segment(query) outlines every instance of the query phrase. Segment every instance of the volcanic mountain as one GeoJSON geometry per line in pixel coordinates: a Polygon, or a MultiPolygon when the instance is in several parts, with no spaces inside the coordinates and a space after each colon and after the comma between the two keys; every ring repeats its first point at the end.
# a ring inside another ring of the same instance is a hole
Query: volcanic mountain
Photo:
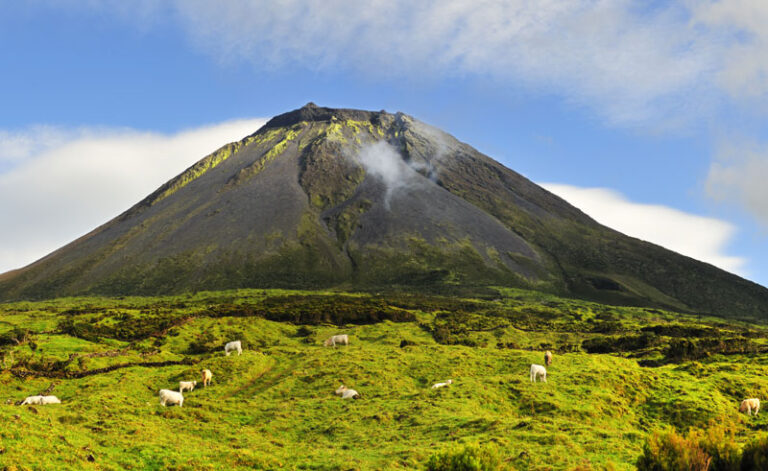
{"type": "Polygon", "coordinates": [[[246,287],[377,289],[390,288],[444,291],[489,286],[523,287],[607,302],[754,318],[768,315],[768,290],[722,270],[604,227],[565,201],[449,135],[405,114],[316,107],[313,103],[274,118],[256,132],[207,156],[118,217],[27,267],[0,276],[0,300],[49,297],[79,294],[159,294],[246,287]]]}

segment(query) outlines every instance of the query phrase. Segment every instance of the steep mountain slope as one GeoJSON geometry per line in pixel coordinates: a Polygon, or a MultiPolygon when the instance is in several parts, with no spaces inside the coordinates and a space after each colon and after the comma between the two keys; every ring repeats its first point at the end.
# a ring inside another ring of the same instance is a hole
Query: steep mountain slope
{"type": "Polygon", "coordinates": [[[438,289],[491,285],[522,286],[616,303],[655,306],[744,317],[764,317],[768,310],[768,290],[711,266],[607,229],[564,201],[451,136],[403,114],[322,108],[312,104],[274,118],[257,132],[202,159],[119,217],[29,266],[0,278],[0,299],[35,298],[82,293],[119,294],[153,294],[241,287],[404,287],[438,289]]]}

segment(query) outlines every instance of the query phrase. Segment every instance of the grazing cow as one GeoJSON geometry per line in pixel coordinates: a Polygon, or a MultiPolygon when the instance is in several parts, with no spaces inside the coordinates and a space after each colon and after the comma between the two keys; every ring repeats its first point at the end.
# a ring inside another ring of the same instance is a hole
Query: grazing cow
{"type": "Polygon", "coordinates": [[[183,401],[184,400],[183,395],[179,392],[174,391],[166,389],[161,389],[159,392],[160,404],[164,407],[169,404],[171,405],[178,404],[179,407],[182,407],[183,401]]]}
{"type": "Polygon", "coordinates": [[[242,352],[242,348],[240,339],[236,341],[228,342],[225,346],[225,352],[226,356],[230,355],[231,351],[237,351],[237,352],[239,356],[242,352]]]}
{"type": "Polygon", "coordinates": [[[349,345],[349,339],[347,334],[343,334],[341,335],[334,335],[326,340],[324,343],[324,346],[331,346],[331,345],[335,347],[337,343],[345,345],[349,345]]]}
{"type": "Polygon", "coordinates": [[[26,398],[20,405],[40,405],[55,404],[59,404],[62,402],[55,396],[49,395],[45,396],[41,395],[34,396],[30,396],[26,398]]]}
{"type": "Polygon", "coordinates": [[[546,351],[544,357],[545,366],[549,367],[551,365],[552,361],[553,355],[551,351],[546,351]]]}
{"type": "Polygon", "coordinates": [[[179,392],[182,393],[185,391],[192,391],[196,385],[198,383],[195,381],[180,381],[179,384],[179,392]]]}
{"type": "Polygon", "coordinates": [[[741,413],[746,412],[750,415],[752,415],[752,411],[754,411],[754,415],[758,415],[758,413],[760,406],[760,400],[757,398],[750,398],[742,401],[739,410],[741,413]]]}
{"type": "Polygon", "coordinates": [[[335,392],[336,395],[340,395],[342,399],[349,399],[347,398],[360,399],[360,394],[356,390],[348,388],[342,384],[335,392]]]}
{"type": "Polygon", "coordinates": [[[449,378],[446,382],[442,382],[433,384],[431,387],[431,389],[438,389],[449,385],[452,384],[452,380],[450,379],[449,378]]]}
{"type": "Polygon", "coordinates": [[[530,378],[531,382],[536,382],[537,376],[542,381],[546,383],[546,370],[544,366],[535,364],[532,364],[530,368],[530,378]]]}
{"type": "Polygon", "coordinates": [[[202,376],[202,380],[204,387],[208,387],[206,386],[211,383],[212,377],[212,372],[208,369],[203,369],[201,372],[202,376]]]}

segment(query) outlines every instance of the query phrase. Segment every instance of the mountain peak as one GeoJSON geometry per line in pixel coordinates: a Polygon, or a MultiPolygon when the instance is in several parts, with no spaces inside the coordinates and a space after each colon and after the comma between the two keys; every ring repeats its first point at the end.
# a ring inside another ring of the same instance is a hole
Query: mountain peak
{"type": "Polygon", "coordinates": [[[302,122],[316,122],[329,121],[334,118],[340,120],[369,121],[373,123],[377,123],[381,115],[388,114],[383,110],[378,112],[353,109],[320,107],[311,101],[302,107],[274,117],[265,125],[265,128],[274,128],[290,126],[302,122]]]}

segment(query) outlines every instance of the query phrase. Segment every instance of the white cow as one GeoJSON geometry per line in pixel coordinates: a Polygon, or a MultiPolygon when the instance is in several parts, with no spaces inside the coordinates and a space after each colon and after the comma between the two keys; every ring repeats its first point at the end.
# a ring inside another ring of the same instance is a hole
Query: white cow
{"type": "Polygon", "coordinates": [[[161,389],[159,392],[160,403],[162,406],[178,404],[181,408],[184,400],[182,393],[166,389],[161,389]]]}
{"type": "Polygon", "coordinates": [[[752,415],[752,411],[754,411],[754,415],[757,415],[760,407],[760,400],[757,398],[751,398],[749,399],[745,399],[741,404],[739,410],[741,412],[746,412],[750,415],[752,415]]]}
{"type": "Polygon", "coordinates": [[[209,385],[212,380],[212,372],[208,369],[205,369],[201,370],[201,375],[204,387],[208,387],[206,386],[209,385]]]}
{"type": "Polygon", "coordinates": [[[342,334],[340,335],[334,335],[326,340],[324,343],[324,346],[331,346],[331,345],[335,347],[337,343],[345,345],[349,345],[349,339],[347,334],[342,334]]]}
{"type": "Polygon", "coordinates": [[[336,395],[340,395],[342,399],[349,399],[347,398],[360,399],[360,394],[356,390],[348,388],[342,384],[335,392],[336,395]]]}
{"type": "Polygon", "coordinates": [[[230,355],[231,351],[237,351],[237,352],[239,356],[242,352],[242,347],[241,342],[242,341],[238,340],[236,341],[228,342],[225,346],[225,348],[224,348],[226,356],[230,355]]]}
{"type": "Polygon", "coordinates": [[[179,392],[182,393],[185,391],[192,391],[196,385],[198,383],[195,381],[180,381],[179,384],[179,392]]]}
{"type": "Polygon", "coordinates": [[[450,379],[449,378],[446,382],[442,382],[433,384],[431,387],[431,389],[438,389],[449,385],[452,384],[452,380],[450,379]]]}
{"type": "Polygon", "coordinates": [[[536,382],[536,378],[539,377],[542,381],[546,383],[546,370],[544,366],[535,364],[532,364],[530,368],[530,378],[531,382],[536,382]]]}
{"type": "Polygon", "coordinates": [[[23,401],[21,405],[39,405],[56,404],[60,404],[61,402],[56,396],[48,395],[49,396],[37,395],[35,396],[29,396],[23,401]]]}

